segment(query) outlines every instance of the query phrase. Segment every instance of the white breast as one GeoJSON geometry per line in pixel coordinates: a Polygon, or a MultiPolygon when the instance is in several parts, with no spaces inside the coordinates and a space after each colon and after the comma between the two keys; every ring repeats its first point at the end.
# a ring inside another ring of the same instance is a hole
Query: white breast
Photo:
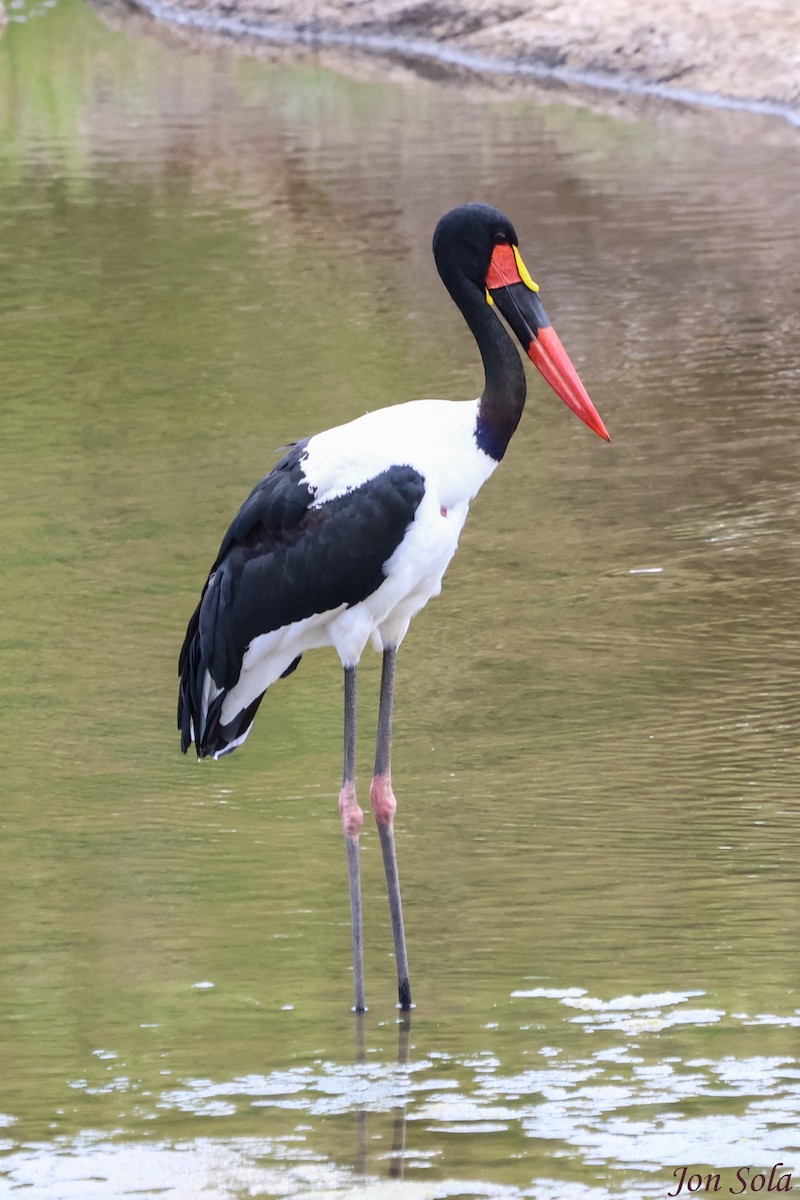
{"type": "Polygon", "coordinates": [[[467,516],[469,503],[498,463],[478,448],[475,438],[478,402],[421,400],[376,411],[310,439],[305,477],[316,490],[316,504],[326,502],[396,465],[408,465],[423,475],[426,491],[405,537],[386,565],[386,579],[380,588],[363,602],[333,617],[326,632],[345,664],[355,664],[370,637],[378,649],[401,642],[414,615],[441,589],[443,575],[457,548],[459,537],[467,516]]]}

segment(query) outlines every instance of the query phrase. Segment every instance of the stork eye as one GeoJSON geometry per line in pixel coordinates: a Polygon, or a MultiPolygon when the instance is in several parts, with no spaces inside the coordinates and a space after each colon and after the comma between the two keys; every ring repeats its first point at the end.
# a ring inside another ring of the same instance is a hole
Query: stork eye
{"type": "Polygon", "coordinates": [[[508,238],[506,234],[502,232],[497,232],[495,235],[495,244],[508,244],[508,238]]]}

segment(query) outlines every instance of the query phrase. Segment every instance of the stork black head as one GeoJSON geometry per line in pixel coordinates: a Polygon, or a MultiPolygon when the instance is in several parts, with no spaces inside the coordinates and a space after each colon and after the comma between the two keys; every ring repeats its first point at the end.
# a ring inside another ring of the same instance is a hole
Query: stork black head
{"type": "Polygon", "coordinates": [[[465,276],[483,291],[496,244],[516,246],[518,242],[516,232],[508,217],[497,209],[481,203],[469,203],[451,210],[439,220],[433,235],[433,254],[439,272],[448,288],[456,276],[465,276]]]}
{"type": "Polygon", "coordinates": [[[449,292],[467,319],[481,346],[479,330],[469,314],[478,299],[496,307],[511,328],[528,356],[559,397],[586,425],[604,439],[610,441],[608,433],[551,324],[540,298],[538,285],[533,281],[519,253],[516,231],[508,217],[494,207],[478,203],[470,203],[451,210],[438,221],[433,238],[433,252],[438,271],[449,292]]]}

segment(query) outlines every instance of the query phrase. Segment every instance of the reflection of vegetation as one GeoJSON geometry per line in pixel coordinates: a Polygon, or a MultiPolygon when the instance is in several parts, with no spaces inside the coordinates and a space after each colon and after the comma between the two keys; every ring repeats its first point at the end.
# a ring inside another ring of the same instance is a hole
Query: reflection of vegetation
{"type": "Polygon", "coordinates": [[[86,151],[79,136],[80,116],[87,99],[86,69],[91,51],[86,39],[87,25],[84,7],[68,0],[52,9],[46,16],[30,19],[25,25],[11,24],[0,50],[0,152],[8,170],[18,177],[32,143],[56,146],[75,178],[72,186],[80,186],[81,166],[85,164],[86,151]]]}

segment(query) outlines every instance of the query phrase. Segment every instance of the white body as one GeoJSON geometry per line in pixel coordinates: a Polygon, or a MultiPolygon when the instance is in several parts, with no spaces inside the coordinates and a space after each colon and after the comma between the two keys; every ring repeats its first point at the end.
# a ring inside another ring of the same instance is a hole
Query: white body
{"type": "MultiPolygon", "coordinates": [[[[471,500],[499,463],[476,446],[475,433],[479,401],[458,402],[421,400],[372,412],[308,439],[304,464],[305,479],[315,491],[315,507],[360,486],[393,466],[409,465],[424,478],[425,491],[407,533],[385,566],[386,578],[377,590],[358,604],[321,613],[255,638],[244,654],[240,679],[223,702],[221,718],[224,725],[280,677],[298,655],[325,646],[334,646],[344,666],[355,666],[370,638],[378,650],[401,643],[412,617],[440,590],[443,575],[456,550],[471,500]]],[[[206,705],[218,692],[209,675],[206,675],[206,705]]],[[[246,733],[233,744],[245,741],[246,733]]]]}

